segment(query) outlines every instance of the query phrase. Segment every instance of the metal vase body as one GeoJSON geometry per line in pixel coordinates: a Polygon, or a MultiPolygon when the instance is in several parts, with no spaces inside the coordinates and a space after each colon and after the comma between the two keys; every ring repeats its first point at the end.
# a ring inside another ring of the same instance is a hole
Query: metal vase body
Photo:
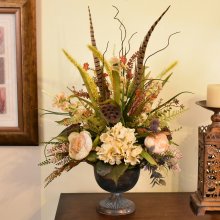
{"type": "Polygon", "coordinates": [[[100,201],[98,206],[97,207],[97,212],[108,215],[124,215],[132,213],[135,211],[135,205],[132,201],[127,199],[123,197],[122,193],[128,191],[134,187],[137,182],[139,178],[140,172],[140,168],[138,167],[134,167],[134,168],[126,170],[123,175],[118,178],[117,184],[111,179],[106,178],[102,176],[97,173],[95,168],[94,167],[94,172],[96,181],[101,188],[111,193],[110,197],[106,199],[100,201]]]}

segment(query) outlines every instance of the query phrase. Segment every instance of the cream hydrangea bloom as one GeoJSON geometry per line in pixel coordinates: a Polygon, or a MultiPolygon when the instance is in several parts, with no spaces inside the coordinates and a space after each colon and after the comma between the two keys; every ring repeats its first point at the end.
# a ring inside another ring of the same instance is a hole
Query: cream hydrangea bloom
{"type": "Polygon", "coordinates": [[[123,161],[128,164],[135,165],[140,162],[141,155],[140,157],[140,155],[142,151],[143,150],[141,146],[137,145],[135,145],[136,139],[135,134],[135,130],[133,129],[127,128],[123,126],[121,122],[119,122],[113,127],[112,128],[108,128],[108,131],[100,136],[100,140],[101,140],[103,144],[99,147],[96,148],[97,154],[99,159],[105,161],[103,162],[108,163],[112,165],[117,164],[117,165],[121,163],[123,161]]]}

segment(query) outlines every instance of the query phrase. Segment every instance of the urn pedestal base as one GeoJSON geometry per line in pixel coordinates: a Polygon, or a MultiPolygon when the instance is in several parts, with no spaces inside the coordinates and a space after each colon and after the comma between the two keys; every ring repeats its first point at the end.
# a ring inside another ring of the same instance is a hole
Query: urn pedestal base
{"type": "Polygon", "coordinates": [[[119,178],[117,182],[114,181],[114,180],[104,176],[101,176],[97,171],[97,169],[94,169],[95,178],[99,186],[103,189],[111,193],[109,197],[105,199],[100,201],[96,209],[98,213],[115,216],[120,215],[125,215],[133,213],[135,210],[135,206],[134,202],[123,197],[123,193],[133,188],[137,182],[140,174],[140,167],[136,167],[131,169],[127,169],[119,178]]]}
{"type": "Polygon", "coordinates": [[[125,215],[133,213],[135,210],[135,206],[134,202],[123,197],[124,196],[120,193],[112,193],[110,197],[106,199],[100,201],[98,206],[97,207],[97,212],[107,215],[125,215]]]}
{"type": "Polygon", "coordinates": [[[199,194],[196,192],[192,194],[191,194],[190,198],[190,202],[193,209],[193,210],[197,216],[201,216],[205,215],[206,211],[220,211],[220,201],[205,201],[204,199],[200,198],[199,194]]]}

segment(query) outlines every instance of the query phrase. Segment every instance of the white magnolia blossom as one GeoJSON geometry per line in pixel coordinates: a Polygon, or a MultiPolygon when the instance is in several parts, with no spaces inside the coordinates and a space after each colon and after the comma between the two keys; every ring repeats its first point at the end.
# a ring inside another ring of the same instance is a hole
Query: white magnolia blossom
{"type": "Polygon", "coordinates": [[[68,136],[69,144],[69,156],[74,159],[76,160],[80,160],[84,159],[88,155],[92,148],[92,141],[90,133],[86,131],[83,131],[79,133],[75,132],[73,132],[68,136]]]}
{"type": "Polygon", "coordinates": [[[96,148],[97,154],[99,159],[105,161],[103,162],[108,163],[112,165],[122,163],[123,161],[127,164],[135,165],[140,162],[141,155],[140,157],[140,155],[142,151],[143,150],[141,146],[137,145],[135,145],[136,140],[135,133],[135,129],[133,129],[127,128],[122,126],[121,122],[119,122],[113,127],[108,129],[108,131],[100,136],[100,140],[101,140],[103,144],[99,147],[96,148]]]}

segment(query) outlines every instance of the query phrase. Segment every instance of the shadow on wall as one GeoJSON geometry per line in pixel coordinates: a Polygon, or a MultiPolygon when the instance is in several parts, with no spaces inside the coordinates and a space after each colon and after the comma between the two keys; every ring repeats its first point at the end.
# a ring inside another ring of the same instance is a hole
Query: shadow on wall
{"type": "Polygon", "coordinates": [[[0,165],[1,169],[0,180],[0,186],[1,190],[0,201],[1,206],[0,209],[0,219],[18,219],[40,220],[40,203],[41,199],[40,194],[40,169],[37,164],[39,163],[40,157],[40,147],[0,147],[0,165]]]}
{"type": "Polygon", "coordinates": [[[212,113],[195,104],[198,101],[202,100],[202,98],[198,96],[193,95],[193,98],[189,99],[185,105],[190,109],[182,115],[178,121],[178,122],[183,128],[183,135],[181,143],[179,143],[183,156],[182,161],[181,159],[180,165],[182,169],[180,175],[179,183],[179,187],[180,191],[192,191],[192,185],[194,190],[196,190],[197,183],[197,179],[198,171],[197,173],[198,163],[198,127],[202,125],[206,125],[211,123],[210,117],[212,113]],[[188,158],[194,158],[190,160],[188,158]],[[187,186],[191,186],[190,188],[187,186]]]}

